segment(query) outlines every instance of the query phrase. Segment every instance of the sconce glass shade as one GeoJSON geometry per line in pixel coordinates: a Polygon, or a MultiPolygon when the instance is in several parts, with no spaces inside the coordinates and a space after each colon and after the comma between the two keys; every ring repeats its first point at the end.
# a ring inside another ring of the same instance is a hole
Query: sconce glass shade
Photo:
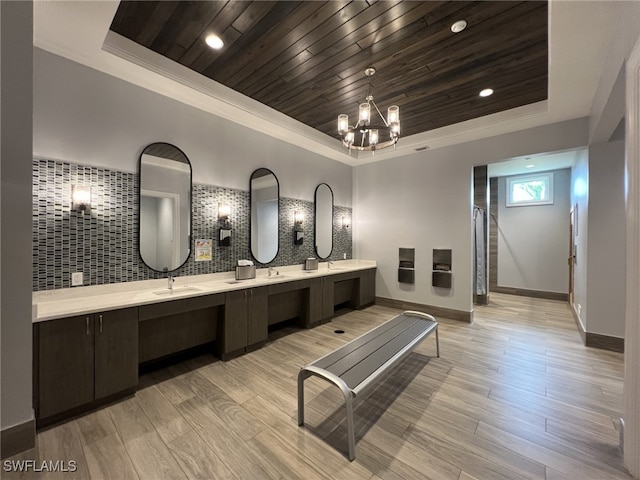
{"type": "Polygon", "coordinates": [[[349,129],[348,116],[347,114],[340,114],[338,117],[338,131],[340,135],[344,135],[349,129]]]}
{"type": "Polygon", "coordinates": [[[359,122],[364,125],[368,125],[370,121],[370,104],[368,103],[363,103],[359,105],[359,122]]]}
{"type": "Polygon", "coordinates": [[[218,215],[219,219],[226,219],[230,216],[231,208],[229,204],[219,204],[218,207],[218,215]]]}
{"type": "Polygon", "coordinates": [[[341,222],[343,228],[348,228],[350,225],[350,218],[342,215],[341,222]]]}
{"type": "Polygon", "coordinates": [[[304,215],[303,212],[297,211],[295,211],[294,216],[294,222],[297,224],[302,224],[304,219],[304,215]]]}
{"type": "Polygon", "coordinates": [[[356,134],[352,131],[353,132],[348,132],[345,136],[345,142],[349,144],[350,145],[354,143],[355,135],[356,134]]]}
{"type": "Polygon", "coordinates": [[[399,136],[400,129],[399,107],[394,105],[388,108],[388,112],[387,121],[389,125],[391,138],[399,136]]]}
{"type": "Polygon", "coordinates": [[[78,185],[73,185],[72,190],[72,210],[78,211],[89,212],[91,211],[91,191],[90,186],[78,185]]]}
{"type": "Polygon", "coordinates": [[[369,144],[371,145],[375,145],[378,143],[379,133],[378,129],[371,129],[369,132],[369,144]]]}

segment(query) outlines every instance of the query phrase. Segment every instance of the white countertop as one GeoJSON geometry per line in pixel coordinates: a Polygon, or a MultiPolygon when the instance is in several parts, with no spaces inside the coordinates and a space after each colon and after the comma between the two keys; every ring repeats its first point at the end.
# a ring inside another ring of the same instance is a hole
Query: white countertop
{"type": "Polygon", "coordinates": [[[236,290],[285,282],[368,269],[376,267],[376,262],[368,260],[345,260],[332,262],[330,269],[327,262],[320,262],[318,270],[305,271],[301,265],[274,267],[280,274],[268,277],[268,268],[256,269],[256,279],[235,281],[235,272],[226,272],[211,274],[180,277],[175,277],[173,291],[168,290],[167,278],[133,282],[70,288],[33,292],[32,297],[34,323],[43,321],[116,309],[151,304],[236,290]]]}

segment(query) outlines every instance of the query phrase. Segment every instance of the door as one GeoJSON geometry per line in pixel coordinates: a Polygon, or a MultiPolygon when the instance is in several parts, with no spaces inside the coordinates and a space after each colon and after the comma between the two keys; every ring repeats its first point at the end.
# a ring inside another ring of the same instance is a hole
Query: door
{"type": "Polygon", "coordinates": [[[138,382],[138,309],[136,307],[94,314],[95,347],[95,398],[99,399],[137,386],[138,382]]]}

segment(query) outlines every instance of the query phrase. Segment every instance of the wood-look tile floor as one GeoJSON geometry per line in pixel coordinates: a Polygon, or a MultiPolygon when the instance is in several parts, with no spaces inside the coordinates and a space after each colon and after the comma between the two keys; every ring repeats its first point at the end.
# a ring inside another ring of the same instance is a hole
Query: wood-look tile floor
{"type": "Polygon", "coordinates": [[[345,414],[338,390],[314,376],[305,382],[307,426],[298,428],[296,376],[300,367],[397,314],[398,310],[377,306],[345,314],[313,330],[286,330],[274,334],[266,347],[226,363],[205,355],[141,377],[139,391],[131,398],[37,434],[37,448],[10,459],[75,461],[76,473],[3,473],[3,478],[103,479],[338,479],[577,480],[627,479],[619,449],[618,420],[622,413],[623,355],[584,347],[566,303],[505,295],[492,294],[490,306],[476,307],[474,324],[440,319],[441,358],[435,358],[434,338],[429,338],[356,407],[356,461],[346,460],[345,414]]]}

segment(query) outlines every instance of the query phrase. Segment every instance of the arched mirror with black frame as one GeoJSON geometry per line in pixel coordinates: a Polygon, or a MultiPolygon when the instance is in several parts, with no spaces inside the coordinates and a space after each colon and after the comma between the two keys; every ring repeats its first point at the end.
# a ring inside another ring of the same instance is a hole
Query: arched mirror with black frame
{"type": "Polygon", "coordinates": [[[277,256],[279,249],[279,181],[273,172],[266,168],[259,168],[252,173],[250,180],[250,203],[251,209],[250,236],[251,254],[259,263],[266,264],[272,262],[277,256]]]}
{"type": "Polygon", "coordinates": [[[141,153],[139,161],[139,248],[141,260],[154,271],[169,272],[176,270],[186,263],[191,251],[191,225],[192,171],[190,161],[183,151],[171,144],[159,142],[148,145],[141,153]]]}
{"type": "Polygon", "coordinates": [[[330,186],[325,183],[317,185],[315,192],[315,247],[317,256],[323,260],[329,258],[333,249],[333,215],[334,201],[333,192],[330,186]]]}

